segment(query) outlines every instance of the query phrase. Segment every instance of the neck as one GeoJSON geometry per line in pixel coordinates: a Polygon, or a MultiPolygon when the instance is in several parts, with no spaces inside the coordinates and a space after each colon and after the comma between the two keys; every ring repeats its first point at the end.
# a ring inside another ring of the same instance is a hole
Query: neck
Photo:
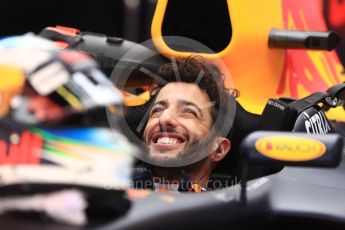
{"type": "Polygon", "coordinates": [[[180,173],[181,170],[183,170],[183,168],[168,168],[156,166],[151,167],[151,169],[152,172],[156,183],[167,184],[175,183],[179,181],[180,173]]]}
{"type": "Polygon", "coordinates": [[[201,186],[206,187],[208,181],[212,171],[212,166],[209,158],[206,158],[202,160],[191,165],[184,167],[180,167],[172,168],[155,166],[151,167],[151,170],[154,176],[155,180],[161,183],[168,184],[176,183],[180,180],[180,176],[181,170],[184,170],[187,174],[190,177],[201,186]]]}

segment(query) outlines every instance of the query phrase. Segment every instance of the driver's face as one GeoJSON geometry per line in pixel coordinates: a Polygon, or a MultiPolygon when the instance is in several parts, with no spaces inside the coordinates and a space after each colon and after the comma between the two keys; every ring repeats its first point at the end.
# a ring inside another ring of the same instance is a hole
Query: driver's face
{"type": "Polygon", "coordinates": [[[176,82],[170,83],[163,87],[157,96],[156,100],[150,112],[148,122],[144,132],[144,139],[148,147],[150,156],[157,160],[157,159],[168,160],[175,159],[191,145],[204,139],[210,131],[212,123],[210,108],[213,104],[210,100],[206,92],[201,90],[197,85],[189,83],[176,82]]]}

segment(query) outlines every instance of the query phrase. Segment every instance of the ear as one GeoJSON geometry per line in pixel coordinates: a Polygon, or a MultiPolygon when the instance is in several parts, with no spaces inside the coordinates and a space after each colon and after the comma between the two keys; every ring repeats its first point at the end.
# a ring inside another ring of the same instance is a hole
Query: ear
{"type": "Polygon", "coordinates": [[[216,140],[216,144],[217,142],[218,146],[214,153],[213,158],[214,161],[217,162],[221,161],[227,154],[229,152],[231,145],[231,143],[229,139],[221,137],[219,137],[216,140]]]}

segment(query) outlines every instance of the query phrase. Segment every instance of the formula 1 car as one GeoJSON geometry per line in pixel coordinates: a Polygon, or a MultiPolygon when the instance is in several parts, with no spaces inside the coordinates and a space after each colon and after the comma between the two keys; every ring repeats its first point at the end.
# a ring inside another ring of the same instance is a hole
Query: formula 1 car
{"type": "MultiPolygon", "coordinates": [[[[283,225],[287,229],[296,226],[319,228],[330,227],[342,229],[345,225],[341,204],[344,199],[342,183],[343,163],[343,138],[339,134],[333,134],[337,128],[339,133],[342,129],[329,121],[322,110],[321,104],[328,107],[338,107],[342,105],[338,97],[344,93],[344,85],[340,84],[330,88],[327,92],[318,92],[298,100],[283,98],[269,100],[262,114],[258,115],[248,112],[238,103],[233,129],[229,134],[234,144],[230,159],[225,160],[217,172],[220,177],[227,178],[231,177],[226,187],[221,189],[198,194],[186,194],[156,193],[146,190],[139,190],[127,189],[127,202],[114,195],[114,206],[118,205],[123,208],[116,209],[107,207],[106,212],[101,208],[104,204],[97,209],[98,215],[90,213],[88,224],[82,228],[128,229],[147,228],[152,229],[170,228],[209,227],[226,228],[230,225],[234,228],[261,228],[274,227],[283,225]],[[272,130],[277,132],[253,132],[257,130],[272,130]],[[330,194],[327,200],[324,199],[325,194],[330,194]],[[253,133],[245,139],[246,135],[253,133]],[[315,167],[310,170],[309,166],[315,167]]],[[[43,225],[40,216],[11,213],[0,218],[1,225],[5,227],[18,227],[29,226],[36,229],[43,225]]],[[[147,104],[138,100],[129,107],[129,111],[126,117],[130,127],[135,130],[142,115],[147,108],[147,104]]],[[[15,194],[29,194],[47,191],[46,187],[33,184],[24,184],[19,187],[2,187],[2,196],[7,197],[16,190],[15,194]]],[[[46,228],[66,227],[47,219],[44,224],[46,228]]],[[[50,140],[56,139],[58,132],[50,129],[50,140]]],[[[97,35],[94,39],[106,40],[105,37],[97,35]]],[[[49,187],[49,191],[62,187],[49,187]]],[[[87,194],[100,194],[92,190],[87,194]]],[[[108,201],[112,196],[104,194],[108,201]]],[[[145,63],[147,68],[153,68],[145,63]]]]}
{"type": "MultiPolygon", "coordinates": [[[[306,122],[312,123],[313,118],[322,120],[320,124],[322,128],[317,130],[318,124],[311,124],[315,132],[331,129],[332,125],[326,118],[321,110],[314,106],[302,111],[293,125],[296,132],[252,132],[233,153],[240,159],[235,168],[228,164],[236,160],[232,157],[226,164],[219,176],[226,179],[232,175],[226,187],[201,193],[187,193],[183,194],[154,192],[147,190],[126,189],[127,198],[123,200],[117,195],[81,188],[95,201],[103,197],[96,210],[88,214],[88,224],[80,227],[62,225],[46,217],[42,220],[42,215],[33,214],[9,213],[0,217],[1,226],[5,228],[34,228],[57,229],[61,228],[84,229],[136,229],[140,228],[149,229],[174,229],[178,228],[187,229],[192,227],[226,229],[230,226],[235,229],[255,229],[278,228],[289,229],[296,227],[319,229],[329,228],[336,229],[343,229],[345,225],[345,218],[342,204],[345,200],[343,181],[344,165],[344,144],[343,137],[338,134],[331,133],[325,134],[306,134],[306,122]],[[110,206],[105,204],[109,202],[110,206]]],[[[242,109],[238,109],[235,121],[236,126],[230,135],[240,141],[246,133],[254,130],[243,129],[250,119],[253,125],[258,124],[265,118],[254,116],[242,109]]],[[[7,197],[11,194],[34,194],[47,192],[47,186],[27,183],[19,186],[2,186],[0,193],[2,197],[7,197]]],[[[56,187],[49,186],[48,191],[70,188],[71,185],[64,184],[56,187]]],[[[277,106],[278,102],[271,104],[277,106]]]]}
{"type": "MultiPolygon", "coordinates": [[[[232,176],[227,188],[195,194],[154,193],[150,191],[128,189],[126,192],[132,206],[127,208],[127,213],[112,218],[109,212],[106,221],[98,216],[91,216],[89,224],[81,228],[122,229],[168,229],[183,228],[251,229],[278,228],[289,229],[296,227],[319,229],[331,228],[343,229],[345,225],[345,213],[343,205],[345,201],[345,185],[342,177],[345,172],[344,153],[344,126],[342,122],[345,112],[341,110],[345,87],[342,83],[343,77],[336,71],[338,62],[334,54],[320,51],[316,54],[306,50],[296,50],[284,48],[297,48],[302,43],[295,43],[288,38],[307,40],[304,44],[316,45],[318,50],[324,43],[327,50],[333,48],[338,37],[330,33],[303,33],[299,31],[271,31],[272,47],[283,46],[283,50],[268,50],[267,35],[272,26],[267,24],[263,32],[263,28],[256,28],[252,21],[242,28],[238,22],[247,15],[257,15],[258,20],[268,21],[273,20],[276,27],[281,28],[280,10],[270,12],[265,4],[260,5],[261,9],[249,7],[253,2],[245,1],[235,4],[235,1],[215,1],[216,9],[228,9],[231,19],[232,37],[223,37],[228,41],[217,42],[211,49],[218,51],[227,64],[234,67],[232,75],[243,96],[237,103],[237,109],[233,127],[229,135],[235,145],[231,151],[234,158],[226,159],[217,173],[221,176],[232,176]],[[240,40],[248,32],[258,31],[257,46],[249,47],[245,44],[250,38],[240,40]],[[256,52],[258,56],[251,64],[253,68],[244,67],[242,63],[247,63],[248,50],[256,52]],[[270,90],[261,93],[252,88],[262,82],[271,83],[270,90]],[[330,112],[337,110],[333,116],[326,117],[324,112],[328,107],[330,112]],[[308,76],[311,71],[318,84],[313,83],[308,76]],[[316,61],[315,56],[319,57],[326,62],[326,66],[316,61]],[[283,34],[283,43],[274,39],[283,34]],[[221,51],[229,42],[233,42],[226,51],[221,51]],[[286,89],[285,80],[289,78],[289,90],[286,89]],[[272,81],[278,76],[282,76],[282,81],[272,81]],[[264,130],[272,132],[254,132],[259,130],[264,130]],[[308,40],[308,35],[317,40],[308,40]],[[246,12],[241,15],[235,12],[246,12]],[[329,119],[337,119],[337,123],[329,119]]],[[[153,25],[153,36],[159,36],[154,42],[154,50],[142,45],[137,53],[138,59],[129,58],[120,60],[136,44],[117,38],[94,34],[84,33],[69,29],[51,28],[42,31],[41,36],[57,41],[64,46],[84,51],[94,56],[104,71],[115,76],[114,66],[131,68],[130,75],[123,83],[119,77],[116,83],[131,88],[145,86],[153,82],[139,69],[143,67],[152,71],[173,56],[179,57],[189,55],[190,51],[171,49],[168,44],[174,45],[172,41],[160,39],[160,32],[169,35],[176,35],[174,29],[179,29],[179,35],[184,35],[183,20],[171,20],[177,10],[185,9],[185,18],[193,11],[193,5],[199,4],[211,11],[213,4],[199,3],[184,3],[181,7],[182,1],[159,1],[153,25]],[[150,54],[157,50],[165,56],[156,56],[141,62],[139,55],[146,52],[150,54]]],[[[307,27],[311,16],[306,17],[308,7],[316,6],[309,1],[299,4],[295,1],[271,1],[269,5],[284,10],[285,29],[291,29],[290,22],[299,27],[295,20],[307,27]],[[296,15],[295,6],[303,11],[296,15]],[[302,19],[294,17],[307,18],[307,25],[302,19]]],[[[149,94],[141,94],[135,100],[128,102],[128,112],[126,118],[130,129],[135,131],[151,99],[149,94]]],[[[42,227],[42,218],[37,216],[23,216],[16,214],[0,217],[0,226],[21,228],[26,227],[37,228],[42,227]]],[[[67,227],[45,220],[44,228],[52,228],[67,227]]],[[[196,25],[190,33],[196,38],[200,31],[196,25]]],[[[212,25],[213,32],[225,31],[212,25]]],[[[215,57],[205,54],[200,54],[210,60],[215,57]]],[[[206,44],[209,31],[205,34],[206,44]]]]}

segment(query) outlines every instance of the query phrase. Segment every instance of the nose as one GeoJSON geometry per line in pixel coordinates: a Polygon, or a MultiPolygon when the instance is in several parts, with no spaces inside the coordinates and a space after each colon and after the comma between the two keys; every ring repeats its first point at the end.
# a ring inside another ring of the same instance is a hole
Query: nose
{"type": "Polygon", "coordinates": [[[159,122],[162,129],[166,131],[167,129],[172,128],[177,126],[178,122],[176,118],[176,114],[172,109],[168,108],[163,111],[159,119],[159,122]]]}

